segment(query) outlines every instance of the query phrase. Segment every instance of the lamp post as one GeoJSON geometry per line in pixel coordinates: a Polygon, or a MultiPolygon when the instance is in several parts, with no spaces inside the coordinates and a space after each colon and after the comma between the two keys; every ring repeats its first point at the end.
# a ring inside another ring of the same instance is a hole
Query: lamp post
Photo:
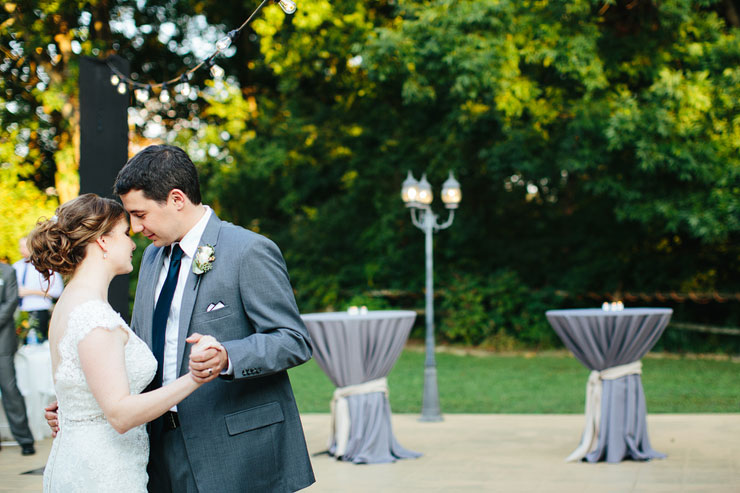
{"type": "Polygon", "coordinates": [[[440,225],[437,221],[438,217],[431,209],[430,205],[433,199],[431,187],[426,178],[426,174],[422,175],[421,181],[417,181],[409,171],[406,179],[402,185],[402,199],[410,211],[413,224],[425,233],[426,287],[425,320],[426,324],[425,344],[426,352],[424,378],[424,388],[421,421],[434,422],[442,420],[440,409],[435,356],[433,290],[433,233],[448,228],[453,222],[455,209],[457,209],[462,197],[460,186],[451,172],[443,185],[442,194],[442,199],[449,212],[449,218],[440,225]]]}

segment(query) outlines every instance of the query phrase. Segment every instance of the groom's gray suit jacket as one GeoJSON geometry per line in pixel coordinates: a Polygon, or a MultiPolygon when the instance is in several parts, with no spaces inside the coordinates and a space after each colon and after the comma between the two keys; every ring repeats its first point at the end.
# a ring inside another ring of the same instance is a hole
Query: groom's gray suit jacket
{"type": "MultiPolygon", "coordinates": [[[[189,460],[199,490],[203,492],[273,492],[294,491],[309,486],[314,480],[300,419],[286,370],[310,359],[312,352],[310,338],[298,312],[284,260],[277,246],[267,238],[219,219],[213,213],[198,245],[210,244],[216,249],[212,270],[198,276],[189,272],[181,305],[178,346],[179,375],[188,373],[189,346],[184,340],[194,332],[212,335],[224,345],[234,369],[234,379],[219,378],[202,386],[177,406],[189,460]],[[220,301],[224,308],[208,312],[207,307],[220,301]]],[[[156,284],[162,264],[164,249],[149,245],[142,258],[132,318],[132,328],[151,347],[156,284]]]]}

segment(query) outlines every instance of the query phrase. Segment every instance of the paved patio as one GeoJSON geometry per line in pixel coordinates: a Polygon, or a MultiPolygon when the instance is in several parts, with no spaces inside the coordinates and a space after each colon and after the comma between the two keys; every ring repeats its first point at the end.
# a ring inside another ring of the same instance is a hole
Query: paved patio
{"type": "MultiPolygon", "coordinates": [[[[567,464],[562,461],[577,446],[583,426],[583,417],[578,415],[446,415],[442,423],[420,423],[417,415],[401,415],[393,416],[394,431],[402,446],[425,453],[423,458],[378,465],[355,465],[335,461],[326,455],[312,456],[317,483],[305,491],[313,493],[328,492],[465,492],[469,491],[577,493],[642,492],[685,492],[740,493],[740,414],[670,415],[648,415],[648,424],[651,441],[655,449],[668,454],[668,459],[646,463],[624,462],[617,464],[567,464]]],[[[37,443],[37,455],[22,457],[17,446],[4,446],[0,454],[0,491],[41,491],[41,476],[20,474],[44,465],[52,440],[37,443]]],[[[316,454],[326,449],[329,426],[329,414],[307,414],[302,416],[310,452],[316,454]]],[[[0,431],[7,441],[7,428],[1,427],[0,431]]]]}

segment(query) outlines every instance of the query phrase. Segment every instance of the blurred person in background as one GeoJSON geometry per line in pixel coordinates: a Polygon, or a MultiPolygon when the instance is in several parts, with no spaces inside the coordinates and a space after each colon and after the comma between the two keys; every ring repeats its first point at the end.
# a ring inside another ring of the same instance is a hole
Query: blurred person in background
{"type": "Polygon", "coordinates": [[[18,340],[15,329],[14,312],[18,303],[18,293],[16,277],[12,267],[6,263],[0,261],[0,391],[3,405],[12,434],[21,447],[21,454],[26,455],[31,455],[35,453],[33,436],[29,428],[24,400],[17,386],[14,360],[14,356],[18,348],[18,340]]]}
{"type": "Polygon", "coordinates": [[[29,326],[36,331],[36,335],[39,341],[48,340],[48,330],[53,300],[59,298],[64,287],[62,278],[58,273],[54,273],[47,282],[43,277],[34,267],[29,260],[30,253],[26,242],[28,238],[24,237],[19,240],[19,250],[23,258],[12,265],[16,273],[18,288],[18,294],[20,302],[20,310],[28,313],[29,326]]]}

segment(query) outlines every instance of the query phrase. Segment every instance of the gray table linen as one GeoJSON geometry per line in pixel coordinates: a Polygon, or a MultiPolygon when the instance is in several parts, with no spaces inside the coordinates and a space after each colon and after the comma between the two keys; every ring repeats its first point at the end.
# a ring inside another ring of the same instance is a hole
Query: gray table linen
{"type": "MultiPolygon", "coordinates": [[[[548,320],[565,345],[581,363],[591,370],[599,371],[640,360],[654,345],[661,336],[671,317],[673,310],[665,308],[636,308],[617,311],[606,311],[598,309],[553,310],[546,312],[548,320]]],[[[614,463],[625,459],[646,460],[666,457],[651,447],[646,426],[646,403],[640,374],[635,374],[612,380],[603,380],[602,407],[597,448],[587,454],[585,460],[592,462],[604,461],[614,463]]]]}
{"type": "MultiPolygon", "coordinates": [[[[351,315],[345,312],[306,314],[302,317],[312,339],[315,359],[318,364],[336,386],[341,387],[360,384],[387,376],[401,353],[417,314],[412,311],[390,311],[371,311],[365,314],[351,315]]],[[[418,457],[422,454],[405,449],[399,444],[392,432],[390,405],[384,392],[347,396],[351,420],[350,434],[346,452],[340,459],[357,463],[386,463],[401,459],[418,457]]],[[[333,439],[329,449],[329,454],[334,455],[336,445],[333,439]]]]}

